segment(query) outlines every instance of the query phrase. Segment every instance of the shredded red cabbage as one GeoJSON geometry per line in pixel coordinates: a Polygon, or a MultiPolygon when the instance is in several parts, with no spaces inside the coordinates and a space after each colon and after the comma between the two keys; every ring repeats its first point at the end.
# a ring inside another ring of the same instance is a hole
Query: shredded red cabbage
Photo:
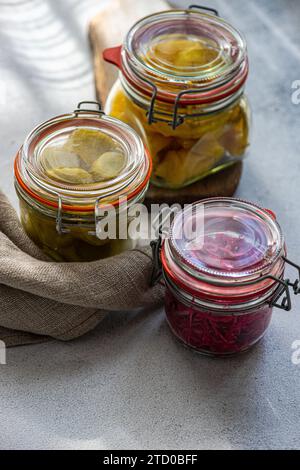
{"type": "Polygon", "coordinates": [[[243,313],[239,312],[239,315],[231,315],[229,311],[224,315],[217,315],[207,310],[199,310],[199,307],[189,307],[184,304],[167,288],[166,295],[165,308],[168,321],[173,332],[177,337],[187,345],[201,352],[216,355],[220,355],[233,354],[247,350],[249,348],[262,338],[271,321],[272,309],[267,303],[250,312],[243,313]]]}

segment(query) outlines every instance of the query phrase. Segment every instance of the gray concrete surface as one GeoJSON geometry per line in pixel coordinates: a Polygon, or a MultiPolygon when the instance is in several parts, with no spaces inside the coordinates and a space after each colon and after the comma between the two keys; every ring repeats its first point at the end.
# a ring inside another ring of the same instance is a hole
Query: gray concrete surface
{"type": "MultiPolygon", "coordinates": [[[[0,365],[0,448],[94,449],[109,448],[231,449],[298,448],[300,439],[300,366],[292,364],[292,343],[300,338],[300,299],[293,299],[294,307],[291,313],[276,311],[269,331],[264,341],[249,354],[228,360],[214,360],[200,357],[186,350],[174,341],[165,323],[163,310],[144,314],[113,314],[96,330],[85,337],[68,344],[56,342],[12,349],[7,352],[7,365],[0,365]]],[[[221,0],[203,3],[217,6],[222,14],[246,33],[252,69],[248,89],[254,116],[253,143],[238,193],[240,197],[250,199],[275,210],[285,233],[291,259],[300,261],[299,229],[300,147],[300,106],[293,105],[291,99],[291,83],[300,78],[300,2],[296,0],[221,0]]],[[[36,124],[54,115],[71,110],[79,100],[94,98],[93,80],[85,28],[89,17],[101,9],[101,0],[0,0],[0,102],[1,108],[0,141],[0,186],[16,205],[13,185],[12,164],[15,153],[29,130],[36,124]]]]}

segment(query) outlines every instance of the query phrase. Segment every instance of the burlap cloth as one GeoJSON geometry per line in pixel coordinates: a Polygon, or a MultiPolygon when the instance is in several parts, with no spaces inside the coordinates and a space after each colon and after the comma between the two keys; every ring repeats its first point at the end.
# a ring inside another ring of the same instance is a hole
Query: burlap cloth
{"type": "Polygon", "coordinates": [[[66,341],[79,337],[92,329],[101,322],[108,312],[136,309],[142,307],[149,309],[160,304],[163,299],[163,287],[159,284],[153,288],[149,287],[152,263],[150,248],[136,249],[112,258],[88,263],[61,263],[53,262],[34,245],[24,232],[15,211],[4,195],[0,192],[0,339],[10,346],[40,342],[52,338],[66,341]]]}

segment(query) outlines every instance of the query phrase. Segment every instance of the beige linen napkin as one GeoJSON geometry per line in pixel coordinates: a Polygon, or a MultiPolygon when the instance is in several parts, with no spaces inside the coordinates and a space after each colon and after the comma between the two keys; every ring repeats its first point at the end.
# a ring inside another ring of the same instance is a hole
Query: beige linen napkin
{"type": "Polygon", "coordinates": [[[150,308],[161,304],[163,299],[163,287],[159,284],[152,288],[149,287],[152,264],[150,248],[136,249],[114,257],[89,263],[59,263],[51,261],[27,236],[23,230],[16,213],[4,195],[0,191],[0,339],[10,346],[43,341],[50,337],[61,340],[70,340],[80,336],[92,329],[110,312],[122,310],[129,310],[142,307],[150,308]]]}

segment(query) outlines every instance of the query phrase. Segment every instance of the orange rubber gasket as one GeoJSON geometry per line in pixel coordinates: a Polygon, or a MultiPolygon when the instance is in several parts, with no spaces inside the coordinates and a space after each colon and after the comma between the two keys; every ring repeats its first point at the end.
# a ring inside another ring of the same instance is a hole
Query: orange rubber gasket
{"type": "MultiPolygon", "coordinates": [[[[30,189],[24,182],[21,177],[18,167],[17,162],[19,155],[19,151],[15,157],[14,166],[14,171],[16,179],[18,183],[26,193],[30,195],[31,197],[44,205],[58,209],[58,203],[43,198],[30,189]]],[[[130,200],[140,192],[141,192],[148,183],[152,172],[152,159],[149,152],[145,146],[145,153],[147,157],[149,163],[149,167],[146,176],[144,180],[127,198],[127,200],[130,200]]],[[[96,206],[92,205],[83,207],[84,206],[74,206],[66,204],[62,204],[62,209],[69,211],[76,212],[93,212],[96,206]]],[[[108,205],[119,206],[119,201],[116,201],[108,205]]]]}

